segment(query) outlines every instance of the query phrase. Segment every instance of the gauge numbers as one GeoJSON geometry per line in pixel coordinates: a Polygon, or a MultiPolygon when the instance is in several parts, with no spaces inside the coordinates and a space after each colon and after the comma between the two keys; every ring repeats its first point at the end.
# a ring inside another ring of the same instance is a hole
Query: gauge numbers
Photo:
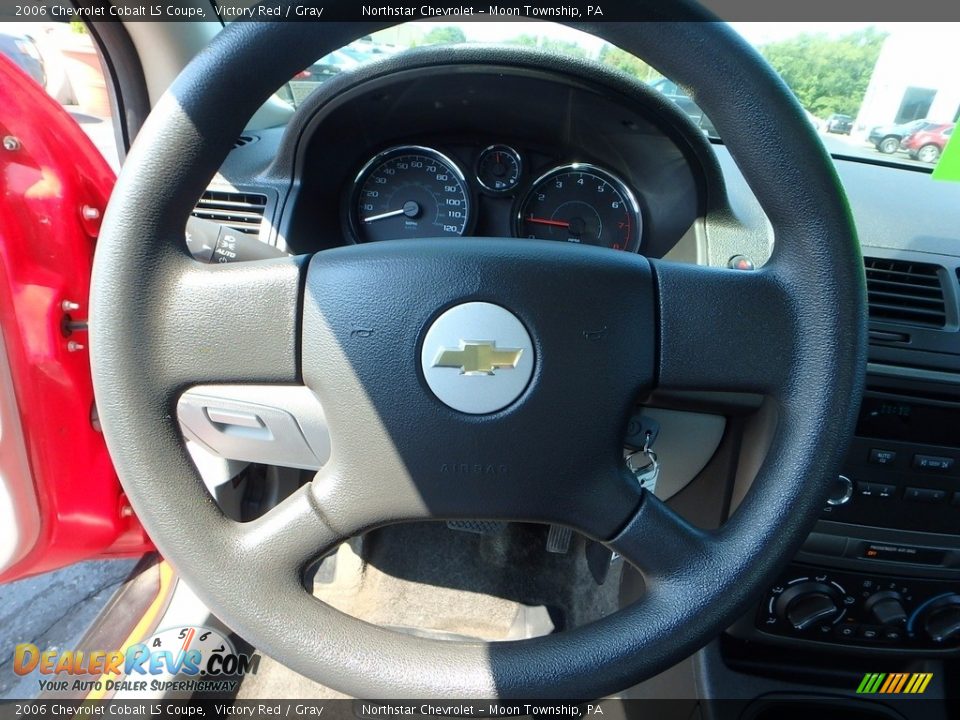
{"type": "Polygon", "coordinates": [[[518,237],[554,240],[593,245],[634,252],[638,250],[642,233],[642,219],[637,201],[625,183],[610,173],[595,166],[584,164],[572,164],[555,168],[535,181],[520,206],[516,218],[516,233],[518,237]]]}
{"type": "Polygon", "coordinates": [[[352,224],[357,239],[364,242],[399,239],[462,236],[466,231],[470,220],[471,202],[464,175],[454,162],[436,150],[418,146],[399,146],[382,152],[369,161],[360,172],[355,183],[352,224]]]}

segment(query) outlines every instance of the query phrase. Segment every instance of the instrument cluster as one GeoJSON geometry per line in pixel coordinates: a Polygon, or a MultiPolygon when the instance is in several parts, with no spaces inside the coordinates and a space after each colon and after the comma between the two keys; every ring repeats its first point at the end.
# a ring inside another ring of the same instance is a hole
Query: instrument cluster
{"type": "Polygon", "coordinates": [[[622,178],[602,166],[577,161],[541,164],[534,172],[527,171],[532,159],[509,145],[495,144],[474,153],[469,166],[434,148],[420,145],[396,145],[376,154],[360,168],[350,189],[346,215],[351,235],[356,242],[372,242],[408,238],[437,238],[475,235],[504,235],[584,244],[634,252],[640,251],[643,235],[643,215],[635,193],[622,178]]]}

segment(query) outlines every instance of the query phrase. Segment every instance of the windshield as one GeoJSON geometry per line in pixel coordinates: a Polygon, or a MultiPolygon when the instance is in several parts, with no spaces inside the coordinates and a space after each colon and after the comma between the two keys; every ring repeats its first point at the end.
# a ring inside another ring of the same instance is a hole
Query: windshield
{"type": "MultiPolygon", "coordinates": [[[[900,23],[738,23],[730,24],[765,57],[793,91],[828,150],[834,155],[930,168],[937,163],[960,115],[960,76],[953,56],[959,29],[956,24],[900,23]]],[[[420,46],[457,43],[496,43],[531,47],[595,61],[636,78],[675,103],[705,135],[721,141],[718,130],[688,92],[639,58],[577,29],[545,22],[443,21],[419,21],[399,25],[362,38],[314,63],[290,81],[278,95],[295,107],[329,78],[370,62],[420,46]]]]}

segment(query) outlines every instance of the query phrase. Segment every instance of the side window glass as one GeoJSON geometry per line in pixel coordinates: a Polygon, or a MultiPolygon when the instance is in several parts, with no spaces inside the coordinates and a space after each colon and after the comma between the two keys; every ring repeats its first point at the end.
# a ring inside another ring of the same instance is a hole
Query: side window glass
{"type": "Polygon", "coordinates": [[[79,22],[0,22],[0,52],[12,61],[44,88],[49,95],[59,102],[115,170],[120,169],[111,111],[110,92],[98,49],[83,23],[79,22]]]}

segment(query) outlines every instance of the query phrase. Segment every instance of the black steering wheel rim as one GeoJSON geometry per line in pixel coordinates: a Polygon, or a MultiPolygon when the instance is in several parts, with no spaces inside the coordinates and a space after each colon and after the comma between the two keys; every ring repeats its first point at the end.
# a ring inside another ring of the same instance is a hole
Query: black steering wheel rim
{"type": "MultiPolygon", "coordinates": [[[[106,215],[95,260],[91,312],[91,348],[95,390],[104,433],[129,499],[160,549],[214,612],[258,647],[305,675],[355,696],[592,697],[618,691],[677,662],[722,630],[799,545],[817,515],[852,428],[865,365],[865,297],[862,262],[850,216],[831,161],[785,86],[747,45],[696,6],[671,4],[671,23],[577,25],[645,58],[674,80],[688,86],[716,124],[776,231],[777,244],[769,264],[756,273],[737,273],[632,259],[628,271],[652,288],[649,312],[658,326],[649,348],[659,386],[762,391],[773,399],[779,420],[766,458],[748,495],[724,527],[710,534],[688,527],[661,504],[638,493],[616,531],[599,537],[630,559],[646,559],[646,599],[602,621],[560,635],[508,644],[447,643],[404,636],[357,621],[293,591],[305,560],[351,531],[415,515],[384,506],[353,518],[354,509],[372,501],[370,493],[352,491],[343,461],[257,522],[241,526],[223,517],[204,490],[180,439],[174,408],[178,392],[201,382],[313,383],[335,417],[346,375],[329,376],[312,359],[338,350],[336,334],[320,337],[317,325],[334,324],[335,298],[324,296],[325,279],[360,280],[365,258],[349,252],[220,268],[197,268],[185,251],[182,229],[186,216],[254,111],[277,86],[316,58],[382,26],[373,24],[241,23],[229,27],[193,61],[158,104],[128,157],[106,215]],[[224,323],[210,323],[209,307],[236,307],[224,323]],[[661,560],[648,560],[650,529],[659,533],[661,560]],[[301,308],[308,318],[301,340],[301,308]],[[277,563],[278,550],[292,560],[277,563]]],[[[482,266],[504,251],[534,269],[538,245],[513,251],[494,242],[477,248],[452,243],[450,253],[482,266]]],[[[617,277],[624,266],[589,252],[572,260],[617,277]]],[[[334,438],[334,458],[372,449],[334,438]]],[[[339,406],[342,423],[360,422],[354,402],[339,406]]],[[[412,263],[420,249],[397,245],[395,261],[412,263]]],[[[601,528],[578,526],[597,536],[601,528]]]]}

